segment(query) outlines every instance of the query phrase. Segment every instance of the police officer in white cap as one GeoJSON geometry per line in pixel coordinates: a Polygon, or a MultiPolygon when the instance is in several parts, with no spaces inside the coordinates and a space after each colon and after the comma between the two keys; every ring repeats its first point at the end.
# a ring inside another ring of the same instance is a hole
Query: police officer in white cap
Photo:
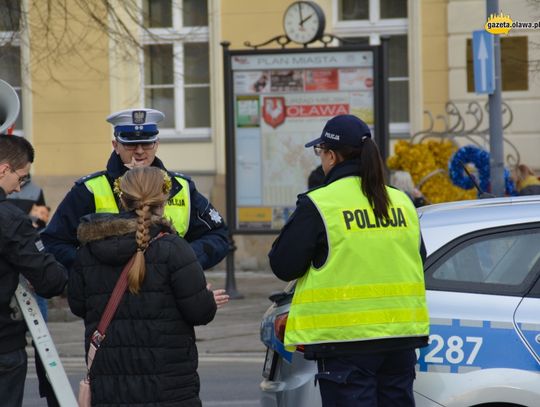
{"type": "Polygon", "coordinates": [[[165,216],[171,220],[177,232],[190,243],[204,270],[212,267],[224,258],[228,252],[229,248],[227,227],[219,213],[202,194],[198,192],[193,181],[183,174],[167,170],[156,154],[159,143],[158,134],[158,123],[164,118],[164,114],[158,110],[141,108],[125,110],[110,115],[106,120],[114,126],[113,151],[107,164],[106,170],[94,173],[77,180],[57,209],[47,228],[42,234],[42,238],[48,251],[52,252],[68,269],[72,266],[78,245],[77,230],[81,217],[92,213],[101,212],[117,213],[120,209],[118,198],[114,192],[114,181],[134,166],[156,166],[168,172],[172,182],[169,200],[165,208],[165,216]]]}
{"type": "Polygon", "coordinates": [[[164,119],[164,114],[158,110],[152,109],[138,109],[136,110],[126,110],[114,113],[107,118],[107,121],[114,126],[114,133],[115,139],[112,143],[116,153],[119,155],[123,163],[129,167],[138,166],[150,166],[155,158],[155,154],[158,141],[158,130],[157,123],[164,119]]]}

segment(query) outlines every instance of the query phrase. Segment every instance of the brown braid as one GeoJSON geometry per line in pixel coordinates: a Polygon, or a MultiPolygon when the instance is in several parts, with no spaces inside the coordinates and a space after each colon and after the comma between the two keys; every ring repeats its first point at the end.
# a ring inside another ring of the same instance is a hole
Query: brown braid
{"type": "Polygon", "coordinates": [[[146,267],[144,253],[148,246],[150,241],[150,227],[152,223],[152,216],[161,215],[160,212],[168,197],[170,185],[167,186],[167,179],[170,180],[163,171],[155,167],[140,167],[128,171],[119,181],[119,186],[121,190],[121,202],[125,209],[136,212],[137,218],[137,226],[135,237],[137,248],[133,265],[128,274],[128,286],[131,293],[138,293],[145,277],[146,267]]]}
{"type": "Polygon", "coordinates": [[[138,227],[137,225],[136,238],[137,246],[138,250],[143,251],[147,248],[148,243],[150,239],[149,230],[151,214],[149,205],[143,204],[142,208],[138,209],[135,211],[138,216],[137,221],[138,227]]]}

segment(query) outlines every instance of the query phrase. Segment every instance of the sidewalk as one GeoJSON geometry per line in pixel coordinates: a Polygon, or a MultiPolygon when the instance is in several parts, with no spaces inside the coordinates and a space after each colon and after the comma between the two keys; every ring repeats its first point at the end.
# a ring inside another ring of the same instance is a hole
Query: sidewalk
{"type": "MultiPolygon", "coordinates": [[[[230,301],[226,306],[218,310],[215,318],[208,326],[196,327],[197,344],[200,356],[218,356],[226,354],[239,354],[250,355],[261,354],[266,350],[259,339],[259,326],[263,314],[271,303],[267,298],[271,293],[282,290],[287,284],[279,280],[270,272],[248,272],[243,271],[235,273],[237,290],[244,298],[230,301]]],[[[57,306],[50,309],[49,329],[61,358],[72,358],[76,359],[84,357],[84,327],[81,320],[73,316],[63,303],[58,301],[57,306]]],[[[224,288],[225,280],[225,272],[219,271],[210,271],[205,273],[208,282],[212,284],[212,289],[224,288]]]]}

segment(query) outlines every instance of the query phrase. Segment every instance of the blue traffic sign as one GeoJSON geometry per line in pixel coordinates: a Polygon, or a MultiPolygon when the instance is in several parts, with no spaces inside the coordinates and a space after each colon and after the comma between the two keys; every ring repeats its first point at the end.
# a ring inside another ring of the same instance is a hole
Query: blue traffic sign
{"type": "Polygon", "coordinates": [[[495,75],[494,52],[494,44],[493,35],[484,30],[473,31],[473,56],[474,74],[475,92],[482,94],[492,94],[495,89],[495,75]]]}

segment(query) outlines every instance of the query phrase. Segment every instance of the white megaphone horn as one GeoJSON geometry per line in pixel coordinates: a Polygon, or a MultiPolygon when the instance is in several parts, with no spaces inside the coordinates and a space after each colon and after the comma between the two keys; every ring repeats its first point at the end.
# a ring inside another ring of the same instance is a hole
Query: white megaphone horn
{"type": "Polygon", "coordinates": [[[6,133],[9,128],[13,125],[17,118],[20,110],[20,104],[18,96],[16,92],[13,87],[6,82],[0,79],[0,134],[6,133]]]}

